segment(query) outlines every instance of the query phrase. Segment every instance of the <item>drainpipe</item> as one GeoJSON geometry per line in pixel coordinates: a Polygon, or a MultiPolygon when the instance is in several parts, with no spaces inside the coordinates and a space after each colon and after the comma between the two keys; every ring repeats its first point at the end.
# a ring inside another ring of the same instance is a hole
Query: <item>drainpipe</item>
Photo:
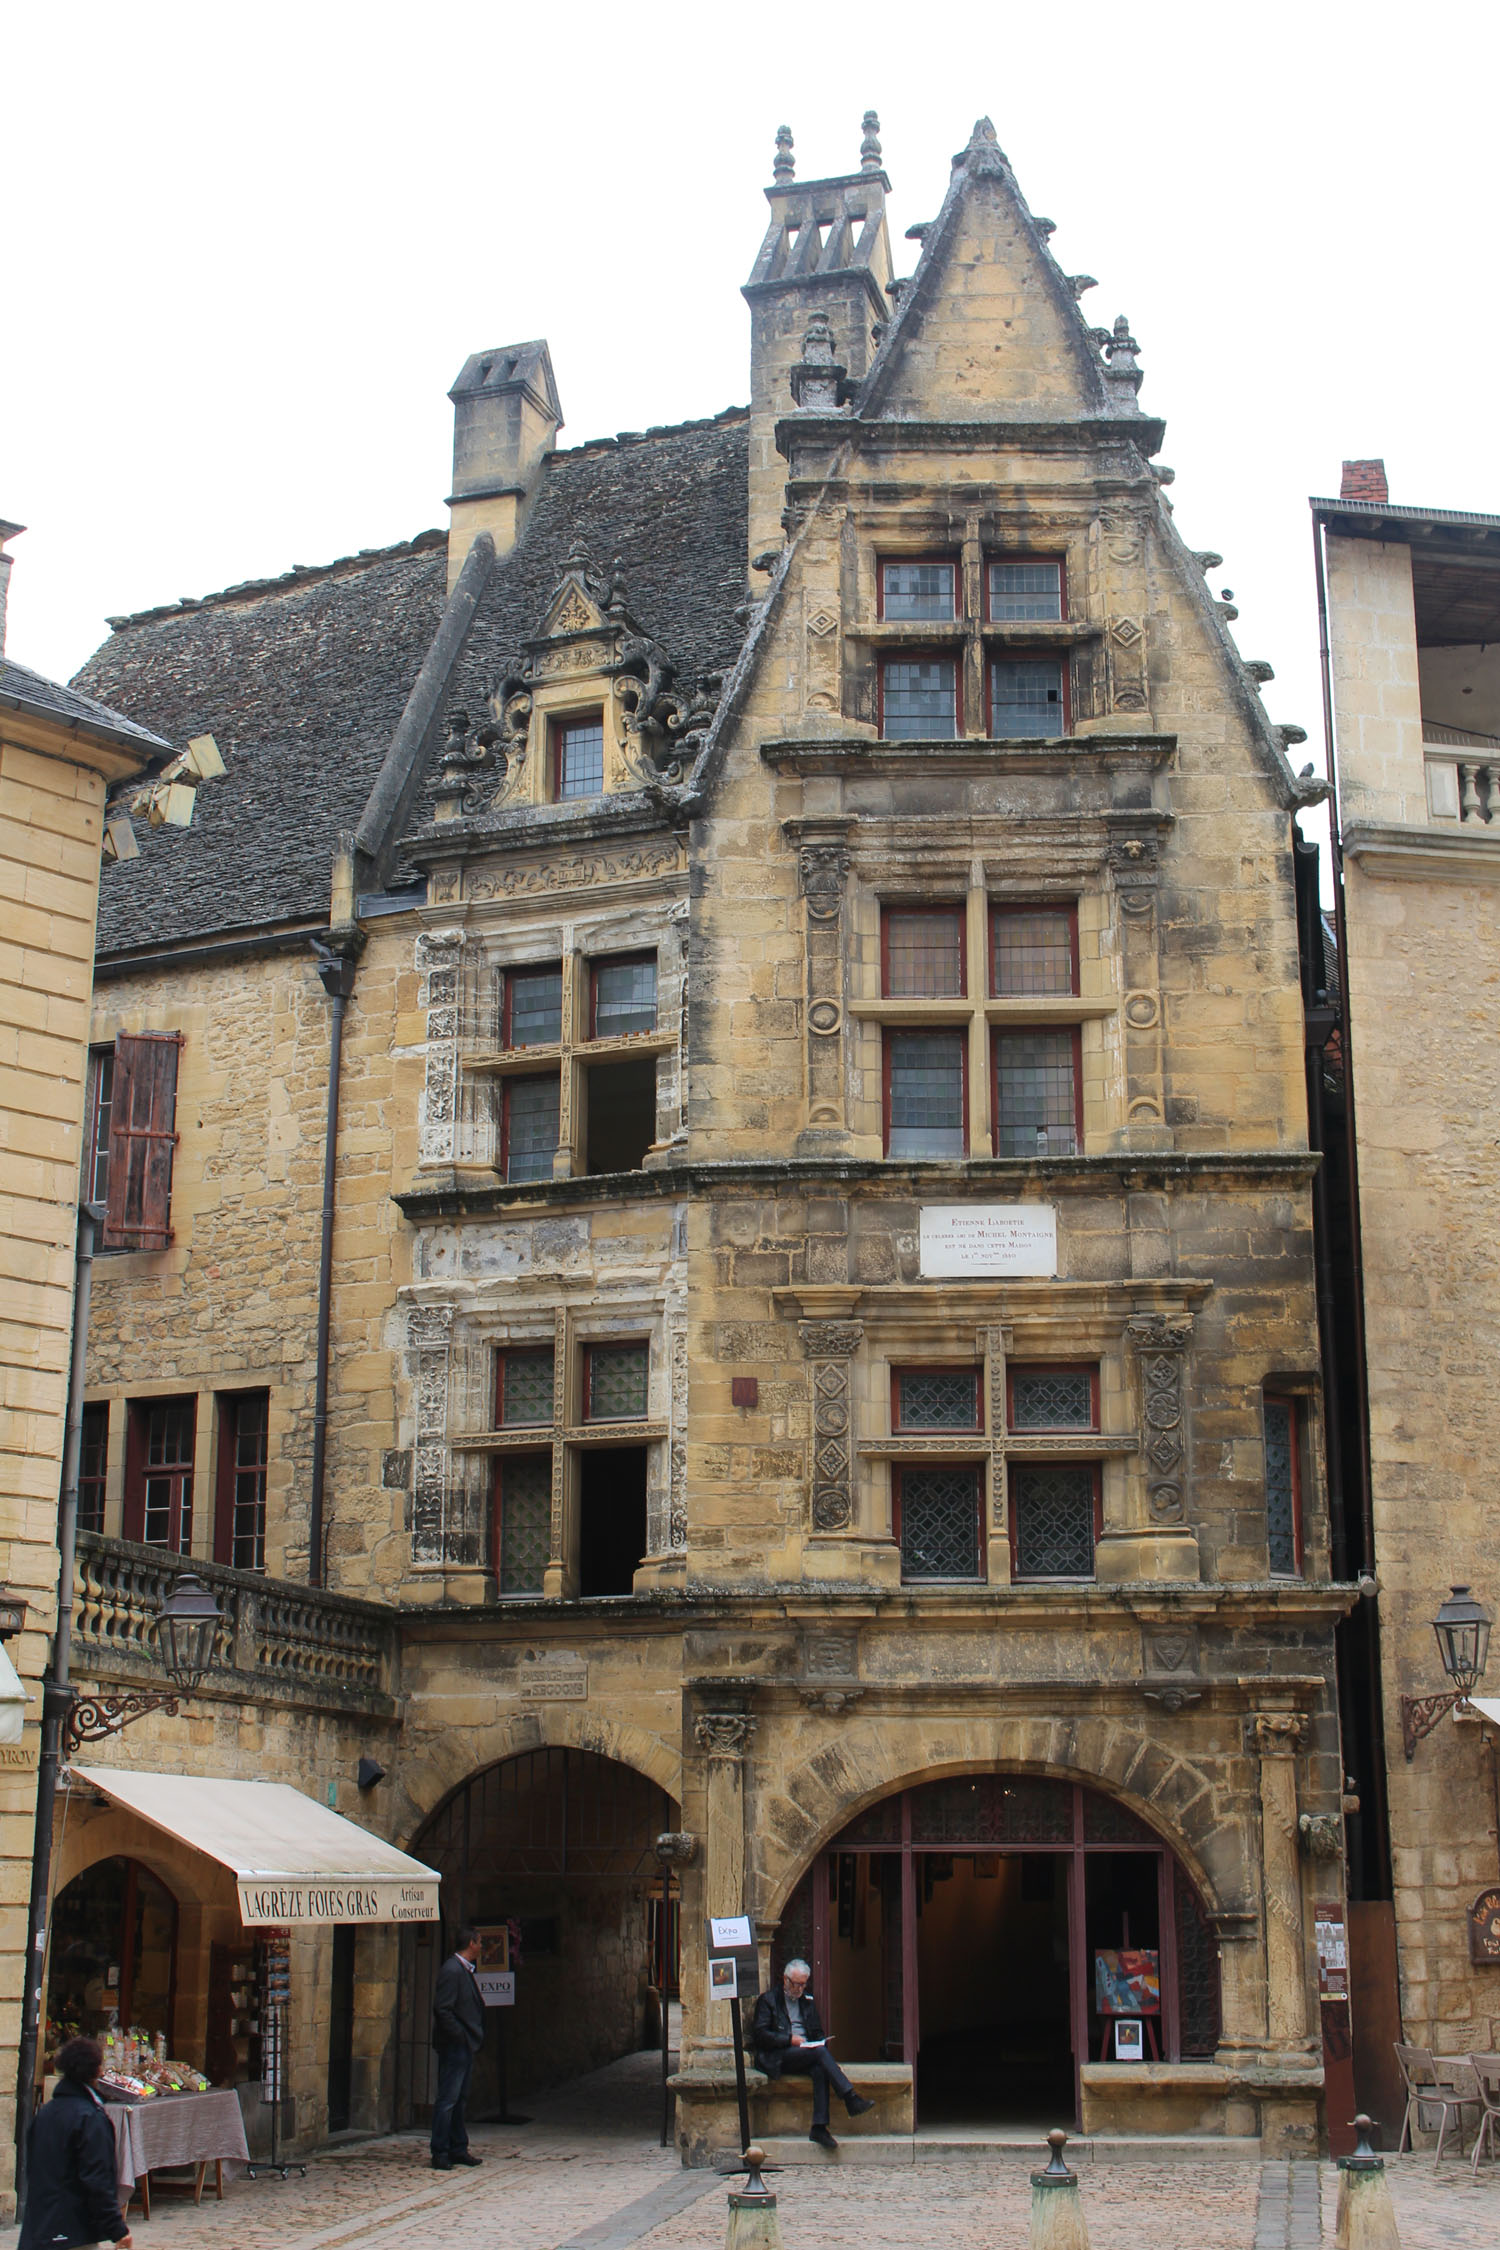
{"type": "Polygon", "coordinates": [[[332,1004],[323,1187],[315,1360],[315,1400],[309,1522],[308,1582],[317,1587],[325,1580],[325,1489],[330,1315],[337,1142],[343,1030],[346,1004],[353,991],[356,965],[354,949],[342,950],[313,939],[319,977],[332,1004]]]}
{"type": "Polygon", "coordinates": [[[43,1706],[26,1957],[23,1969],[23,2002],[16,2104],[18,2218],[24,2214],[27,2185],[27,2143],[34,2102],[34,2088],[43,2000],[54,1817],[64,1725],[74,1699],[70,1673],[77,1508],[92,1269],[96,1236],[105,1219],[102,1206],[79,1204],[70,1372],[58,1529],[59,1568],[56,1624],[50,1662],[43,1681],[43,1706]]]}

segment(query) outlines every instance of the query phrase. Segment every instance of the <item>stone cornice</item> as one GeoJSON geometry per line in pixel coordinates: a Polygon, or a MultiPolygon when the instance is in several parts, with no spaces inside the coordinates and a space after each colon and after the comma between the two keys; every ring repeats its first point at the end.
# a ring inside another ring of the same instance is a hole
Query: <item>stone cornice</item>
{"type": "Polygon", "coordinates": [[[1140,1151],[1044,1160],[992,1159],[921,1163],[880,1159],[770,1158],[718,1163],[682,1161],[648,1172],[606,1174],[522,1184],[444,1170],[391,1196],[411,1224],[454,1218],[494,1216],[512,1210],[683,1199],[697,1194],[787,1192],[819,1186],[870,1187],[893,1196],[944,1195],[980,1190],[1016,1194],[1032,1184],[1054,1193],[1096,1194],[1101,1187],[1166,1189],[1175,1184],[1194,1188],[1239,1182],[1301,1187],[1312,1179],[1322,1159],[1316,1152],[1277,1151],[1144,1153],[1140,1151]]]}
{"type": "MultiPolygon", "coordinates": [[[[776,738],[760,744],[760,757],[770,767],[806,776],[859,773],[886,775],[944,772],[1067,775],[1092,767],[1102,771],[1167,769],[1176,759],[1178,739],[1176,734],[1092,733],[1065,737],[1000,740],[976,737],[916,742],[894,742],[871,737],[776,738]]],[[[1148,808],[1143,817],[1164,828],[1168,820],[1148,808]]]]}
{"type": "Polygon", "coordinates": [[[1131,445],[1149,459],[1165,441],[1165,421],[1146,415],[1019,418],[970,421],[807,416],[787,416],[776,422],[776,449],[789,458],[793,445],[836,446],[854,441],[859,450],[908,453],[989,451],[1006,453],[1079,451],[1131,445]]]}
{"type": "Polygon", "coordinates": [[[1441,828],[1410,824],[1384,824],[1354,821],[1342,832],[1342,857],[1356,861],[1364,875],[1401,879],[1500,882],[1500,834],[1468,827],[1441,828]]]}

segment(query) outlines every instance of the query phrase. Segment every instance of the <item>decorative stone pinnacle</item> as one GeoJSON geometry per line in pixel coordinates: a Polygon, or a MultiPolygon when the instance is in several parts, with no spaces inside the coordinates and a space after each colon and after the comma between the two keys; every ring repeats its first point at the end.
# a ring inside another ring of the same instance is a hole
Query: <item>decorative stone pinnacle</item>
{"type": "Polygon", "coordinates": [[[609,614],[623,616],[626,610],[626,594],[622,558],[617,556],[612,565],[605,606],[609,614]]]}
{"type": "Polygon", "coordinates": [[[782,124],[776,132],[776,152],[773,165],[773,177],[778,184],[788,184],[795,178],[795,161],[793,153],[793,136],[789,126],[782,124]]]}
{"type": "Polygon", "coordinates": [[[971,134],[970,147],[981,144],[998,145],[996,129],[989,117],[985,116],[977,120],[971,134]]]}
{"type": "Polygon", "coordinates": [[[872,108],[864,113],[862,124],[863,137],[860,150],[861,170],[865,172],[879,172],[882,168],[882,151],[879,136],[880,127],[878,115],[872,108]]]}
{"type": "Polygon", "coordinates": [[[789,384],[799,411],[829,414],[838,412],[845,399],[846,365],[837,361],[834,335],[826,314],[813,314],[806,331],[801,359],[789,372],[789,384]]]}

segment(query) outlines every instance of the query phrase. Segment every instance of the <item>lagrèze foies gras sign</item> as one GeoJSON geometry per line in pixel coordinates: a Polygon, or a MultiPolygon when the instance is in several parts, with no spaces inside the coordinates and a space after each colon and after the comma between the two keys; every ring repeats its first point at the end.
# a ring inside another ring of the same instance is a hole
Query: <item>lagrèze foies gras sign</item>
{"type": "Polygon", "coordinates": [[[386,1923],[430,1921],[438,1919],[439,1878],[435,1875],[429,1880],[397,1878],[349,1878],[266,1880],[239,1878],[237,1888],[243,1925],[371,1922],[386,1923]]]}
{"type": "Polygon", "coordinates": [[[1005,1276],[1050,1279],[1057,1274],[1057,1227],[1055,1207],[1037,1204],[973,1204],[921,1207],[919,1237],[920,1272],[923,1277],[1005,1276]]]}

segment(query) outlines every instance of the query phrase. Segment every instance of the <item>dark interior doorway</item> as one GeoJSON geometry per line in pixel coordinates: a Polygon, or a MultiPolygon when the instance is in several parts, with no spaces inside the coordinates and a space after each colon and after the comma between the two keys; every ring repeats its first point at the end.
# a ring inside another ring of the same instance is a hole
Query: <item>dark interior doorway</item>
{"type": "Polygon", "coordinates": [[[647,1448],[643,1446],[584,1448],[578,1455],[579,1591],[582,1596],[628,1596],[632,1593],[634,1576],[647,1549],[647,1448]]]}
{"type": "Polygon", "coordinates": [[[587,1073],[586,1169],[591,1175],[640,1169],[645,1153],[656,1141],[657,1074],[654,1056],[592,1066],[587,1073]]]}
{"type": "Polygon", "coordinates": [[[333,1932],[327,2100],[329,2133],[346,2131],[351,2123],[356,1929],[351,1925],[337,1925],[333,1932]]]}
{"type": "Polygon", "coordinates": [[[924,2123],[1044,2122],[1072,2108],[1073,2082],[1069,2012],[1067,1862],[1057,1854],[923,1854],[918,1861],[919,2076],[924,2123]]]}

